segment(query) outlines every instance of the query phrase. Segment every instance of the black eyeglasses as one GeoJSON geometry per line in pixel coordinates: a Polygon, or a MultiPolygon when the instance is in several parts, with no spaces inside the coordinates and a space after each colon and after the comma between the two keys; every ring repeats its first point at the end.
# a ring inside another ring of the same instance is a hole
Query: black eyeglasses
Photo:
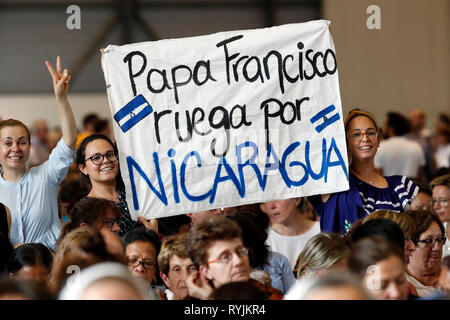
{"type": "Polygon", "coordinates": [[[103,163],[104,159],[105,158],[111,162],[115,162],[118,159],[116,153],[112,151],[110,151],[104,154],[96,154],[86,159],[85,160],[85,161],[89,160],[95,165],[100,165],[103,163]]]}
{"type": "Polygon", "coordinates": [[[104,224],[110,229],[112,229],[115,223],[119,224],[119,222],[120,218],[112,219],[113,218],[108,218],[104,220],[104,224]]]}
{"type": "Polygon", "coordinates": [[[127,259],[128,265],[131,267],[137,267],[141,264],[146,269],[154,268],[156,265],[154,261],[145,259],[144,260],[140,260],[136,257],[131,257],[127,259]]]}
{"type": "Polygon", "coordinates": [[[434,238],[429,238],[422,240],[416,240],[416,243],[424,243],[426,247],[433,247],[437,241],[440,245],[444,245],[447,239],[445,236],[441,236],[443,237],[439,237],[432,239],[434,238]]]}

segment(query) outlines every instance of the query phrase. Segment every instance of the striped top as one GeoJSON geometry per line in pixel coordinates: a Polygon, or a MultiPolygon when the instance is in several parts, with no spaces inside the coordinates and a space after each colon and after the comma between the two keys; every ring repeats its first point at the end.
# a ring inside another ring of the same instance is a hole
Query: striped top
{"type": "Polygon", "coordinates": [[[323,203],[320,195],[316,195],[308,198],[321,217],[320,222],[322,232],[337,232],[346,233],[350,228],[353,222],[377,210],[389,210],[398,212],[402,212],[408,209],[412,201],[415,197],[419,188],[407,177],[398,175],[385,177],[388,183],[388,188],[377,188],[361,180],[350,172],[349,177],[349,190],[342,192],[331,194],[327,202],[323,203]]]}

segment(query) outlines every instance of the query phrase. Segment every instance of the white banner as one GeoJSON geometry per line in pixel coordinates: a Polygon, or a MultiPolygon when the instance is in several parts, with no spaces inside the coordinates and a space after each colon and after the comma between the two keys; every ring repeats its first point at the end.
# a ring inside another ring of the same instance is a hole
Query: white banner
{"type": "Polygon", "coordinates": [[[121,46],[110,45],[105,49],[104,68],[108,97],[114,121],[114,131],[118,146],[121,172],[126,186],[128,206],[134,220],[139,214],[150,219],[216,208],[348,190],[348,164],[335,50],[327,21],[322,20],[254,30],[223,32],[205,36],[138,43],[121,46]]]}

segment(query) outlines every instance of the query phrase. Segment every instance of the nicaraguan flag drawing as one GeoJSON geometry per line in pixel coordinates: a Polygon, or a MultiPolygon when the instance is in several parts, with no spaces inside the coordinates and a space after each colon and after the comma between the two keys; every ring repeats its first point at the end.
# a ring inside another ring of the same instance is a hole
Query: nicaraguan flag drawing
{"type": "Polygon", "coordinates": [[[340,114],[336,113],[330,117],[326,116],[336,110],[335,105],[331,105],[326,108],[320,111],[311,118],[310,121],[313,124],[317,122],[318,124],[315,128],[315,130],[319,133],[325,129],[327,127],[340,119],[340,114]],[[318,121],[323,119],[323,122],[318,121]]]}
{"type": "Polygon", "coordinates": [[[140,94],[134,98],[122,108],[114,115],[114,118],[123,132],[125,133],[129,130],[139,122],[152,113],[153,109],[152,108],[142,94],[140,94]]]}

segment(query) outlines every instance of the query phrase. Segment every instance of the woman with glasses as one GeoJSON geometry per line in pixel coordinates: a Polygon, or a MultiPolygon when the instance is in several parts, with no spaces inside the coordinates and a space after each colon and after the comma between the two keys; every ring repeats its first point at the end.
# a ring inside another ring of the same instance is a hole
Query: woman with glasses
{"type": "MultiPolygon", "coordinates": [[[[124,184],[120,174],[117,148],[109,138],[105,135],[96,133],[89,136],[84,139],[77,150],[77,155],[76,160],[78,167],[84,178],[86,178],[91,186],[87,198],[95,198],[106,199],[114,202],[120,208],[120,218],[119,222],[120,230],[119,235],[122,236],[138,224],[132,220],[127,204],[124,184]]],[[[149,223],[144,217],[138,217],[139,221],[149,228],[155,229],[154,224],[156,220],[149,223]]]]}
{"type": "Polygon", "coordinates": [[[236,222],[221,216],[212,216],[193,225],[188,234],[186,243],[189,256],[199,270],[191,273],[187,278],[186,282],[190,296],[196,298],[204,300],[209,298],[214,290],[225,284],[233,282],[249,282],[267,295],[268,299],[281,299],[282,295],[279,290],[272,288],[268,288],[264,285],[256,280],[250,279],[250,267],[249,250],[244,246],[241,229],[236,222]]]}
{"type": "Polygon", "coordinates": [[[90,227],[101,232],[105,231],[119,234],[120,230],[119,222],[120,212],[118,208],[114,202],[105,199],[91,198],[85,198],[76,203],[69,213],[70,219],[64,226],[59,239],[58,240],[58,245],[67,234],[77,228],[81,228],[90,227]]]}
{"type": "Polygon", "coordinates": [[[164,290],[157,290],[155,285],[159,282],[161,282],[158,277],[157,259],[161,246],[160,238],[156,232],[144,228],[138,227],[127,232],[123,238],[125,249],[125,253],[129,270],[133,276],[143,282],[147,290],[147,298],[151,300],[155,300],[163,298],[164,290]]]}
{"type": "Polygon", "coordinates": [[[336,232],[347,233],[355,221],[377,210],[390,210],[398,212],[403,212],[408,208],[418,191],[418,187],[409,179],[404,176],[382,176],[375,169],[374,160],[380,141],[380,129],[374,117],[370,114],[355,108],[349,113],[344,122],[349,160],[349,190],[337,193],[314,196],[309,198],[316,211],[320,214],[321,232],[336,232]]]}
{"type": "Polygon", "coordinates": [[[439,286],[439,278],[441,270],[442,250],[446,240],[444,227],[438,216],[434,212],[428,211],[416,210],[405,213],[415,219],[416,229],[412,236],[413,242],[415,243],[416,249],[411,253],[409,262],[406,268],[408,281],[415,287],[418,297],[425,297],[437,293],[439,286]]]}

